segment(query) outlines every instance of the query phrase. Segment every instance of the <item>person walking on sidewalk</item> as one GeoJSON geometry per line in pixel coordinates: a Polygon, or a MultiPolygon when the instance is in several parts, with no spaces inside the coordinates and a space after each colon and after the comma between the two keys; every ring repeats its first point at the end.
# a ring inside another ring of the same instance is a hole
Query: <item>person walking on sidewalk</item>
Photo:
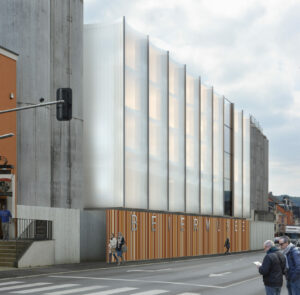
{"type": "Polygon", "coordinates": [[[228,236],[225,241],[224,247],[226,248],[226,252],[223,254],[231,254],[229,253],[230,247],[230,242],[228,236]]]}
{"type": "Polygon", "coordinates": [[[3,240],[9,240],[9,225],[11,221],[12,216],[10,211],[6,209],[6,206],[4,205],[2,205],[2,210],[0,210],[0,215],[1,219],[2,227],[3,240]]]}
{"type": "Polygon", "coordinates": [[[268,240],[264,242],[264,250],[266,253],[261,266],[258,266],[258,270],[261,275],[263,275],[263,280],[265,287],[266,295],[280,295],[283,282],[283,276],[285,272],[286,261],[284,256],[275,246],[273,241],[268,240]]]}
{"type": "Polygon", "coordinates": [[[287,274],[286,272],[287,287],[289,295],[300,295],[300,251],[298,247],[296,247],[291,243],[290,242],[290,238],[287,236],[282,236],[279,240],[279,244],[281,248],[283,254],[284,254],[286,258],[286,262],[287,274]]]}
{"type": "Polygon", "coordinates": [[[122,249],[125,244],[125,240],[121,232],[119,232],[118,235],[117,244],[116,248],[118,260],[118,265],[120,265],[122,261],[122,263],[124,263],[124,259],[122,255],[123,253],[123,249],[122,249]]]}
{"type": "Polygon", "coordinates": [[[114,233],[112,233],[111,236],[108,247],[109,247],[109,263],[113,262],[112,261],[112,257],[113,255],[116,261],[117,264],[118,262],[118,260],[116,256],[116,251],[117,241],[114,235],[114,233]]]}

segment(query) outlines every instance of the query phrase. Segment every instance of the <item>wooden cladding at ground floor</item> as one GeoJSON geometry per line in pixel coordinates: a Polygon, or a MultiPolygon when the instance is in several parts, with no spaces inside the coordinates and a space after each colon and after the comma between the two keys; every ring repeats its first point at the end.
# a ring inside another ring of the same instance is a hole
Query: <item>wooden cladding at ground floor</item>
{"type": "Polygon", "coordinates": [[[137,211],[106,209],[106,241],[108,246],[111,232],[117,235],[118,231],[124,235],[128,250],[124,257],[129,261],[183,257],[224,253],[224,243],[227,237],[230,239],[231,246],[230,251],[235,252],[245,251],[249,250],[249,221],[242,219],[174,214],[137,211]]]}

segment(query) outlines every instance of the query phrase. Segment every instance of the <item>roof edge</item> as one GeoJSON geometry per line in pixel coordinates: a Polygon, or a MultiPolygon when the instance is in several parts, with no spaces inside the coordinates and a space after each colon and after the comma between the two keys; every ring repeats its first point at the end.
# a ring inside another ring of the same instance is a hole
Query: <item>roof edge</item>
{"type": "Polygon", "coordinates": [[[9,58],[13,59],[17,61],[19,54],[16,53],[0,45],[0,54],[1,54],[9,58]]]}

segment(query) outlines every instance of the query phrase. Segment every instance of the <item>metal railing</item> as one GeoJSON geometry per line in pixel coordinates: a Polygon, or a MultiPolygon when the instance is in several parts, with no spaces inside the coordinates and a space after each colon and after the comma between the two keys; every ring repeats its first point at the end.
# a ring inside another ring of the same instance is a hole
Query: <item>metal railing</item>
{"type": "Polygon", "coordinates": [[[34,241],[39,240],[52,240],[52,221],[44,220],[26,219],[20,218],[16,218],[15,221],[16,240],[20,241],[21,240],[30,240],[34,241]]]}

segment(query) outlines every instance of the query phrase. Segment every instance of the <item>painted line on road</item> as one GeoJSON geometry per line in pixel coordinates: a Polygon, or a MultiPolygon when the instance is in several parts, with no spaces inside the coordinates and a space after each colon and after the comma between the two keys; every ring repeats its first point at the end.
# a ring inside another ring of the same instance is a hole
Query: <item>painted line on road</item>
{"type": "Polygon", "coordinates": [[[153,272],[151,273],[156,272],[166,271],[175,270],[175,269],[168,268],[166,269],[156,269],[152,270],[142,269],[138,269],[128,270],[125,272],[153,272]]]}
{"type": "Polygon", "coordinates": [[[45,295],[63,295],[77,293],[85,291],[90,291],[107,287],[108,286],[101,286],[98,285],[94,286],[82,287],[76,288],[65,290],[56,291],[48,293],[45,293],[45,295]]]}
{"type": "Polygon", "coordinates": [[[233,272],[223,272],[225,273],[214,274],[210,274],[209,277],[218,277],[227,275],[233,272]]]}
{"type": "Polygon", "coordinates": [[[16,281],[10,281],[8,282],[0,283],[0,286],[11,285],[22,283],[24,282],[16,281]]]}
{"type": "Polygon", "coordinates": [[[40,292],[45,291],[59,289],[64,288],[75,287],[79,285],[77,284],[62,284],[64,285],[59,285],[44,287],[42,287],[30,289],[18,291],[11,292],[13,293],[22,294],[28,294],[40,292]]]}
{"type": "Polygon", "coordinates": [[[145,291],[137,293],[132,294],[134,295],[156,295],[165,293],[169,293],[169,291],[165,290],[148,290],[150,291],[145,291]]]}
{"type": "Polygon", "coordinates": [[[238,282],[225,286],[225,288],[227,288],[238,285],[242,284],[246,282],[251,281],[262,277],[260,276],[259,276],[249,279],[238,282]]]}
{"type": "Polygon", "coordinates": [[[59,278],[79,279],[102,280],[111,281],[116,281],[135,282],[151,283],[158,284],[164,284],[177,285],[192,286],[199,287],[212,288],[223,289],[227,287],[221,286],[216,286],[199,284],[187,283],[179,282],[159,281],[146,280],[130,279],[109,278],[91,277],[70,276],[65,276],[54,275],[48,277],[59,278]]]}
{"type": "Polygon", "coordinates": [[[123,287],[125,288],[120,288],[109,290],[96,292],[92,293],[88,293],[87,295],[102,295],[117,294],[123,292],[127,292],[132,291],[137,289],[138,288],[130,287],[123,287]]]}

